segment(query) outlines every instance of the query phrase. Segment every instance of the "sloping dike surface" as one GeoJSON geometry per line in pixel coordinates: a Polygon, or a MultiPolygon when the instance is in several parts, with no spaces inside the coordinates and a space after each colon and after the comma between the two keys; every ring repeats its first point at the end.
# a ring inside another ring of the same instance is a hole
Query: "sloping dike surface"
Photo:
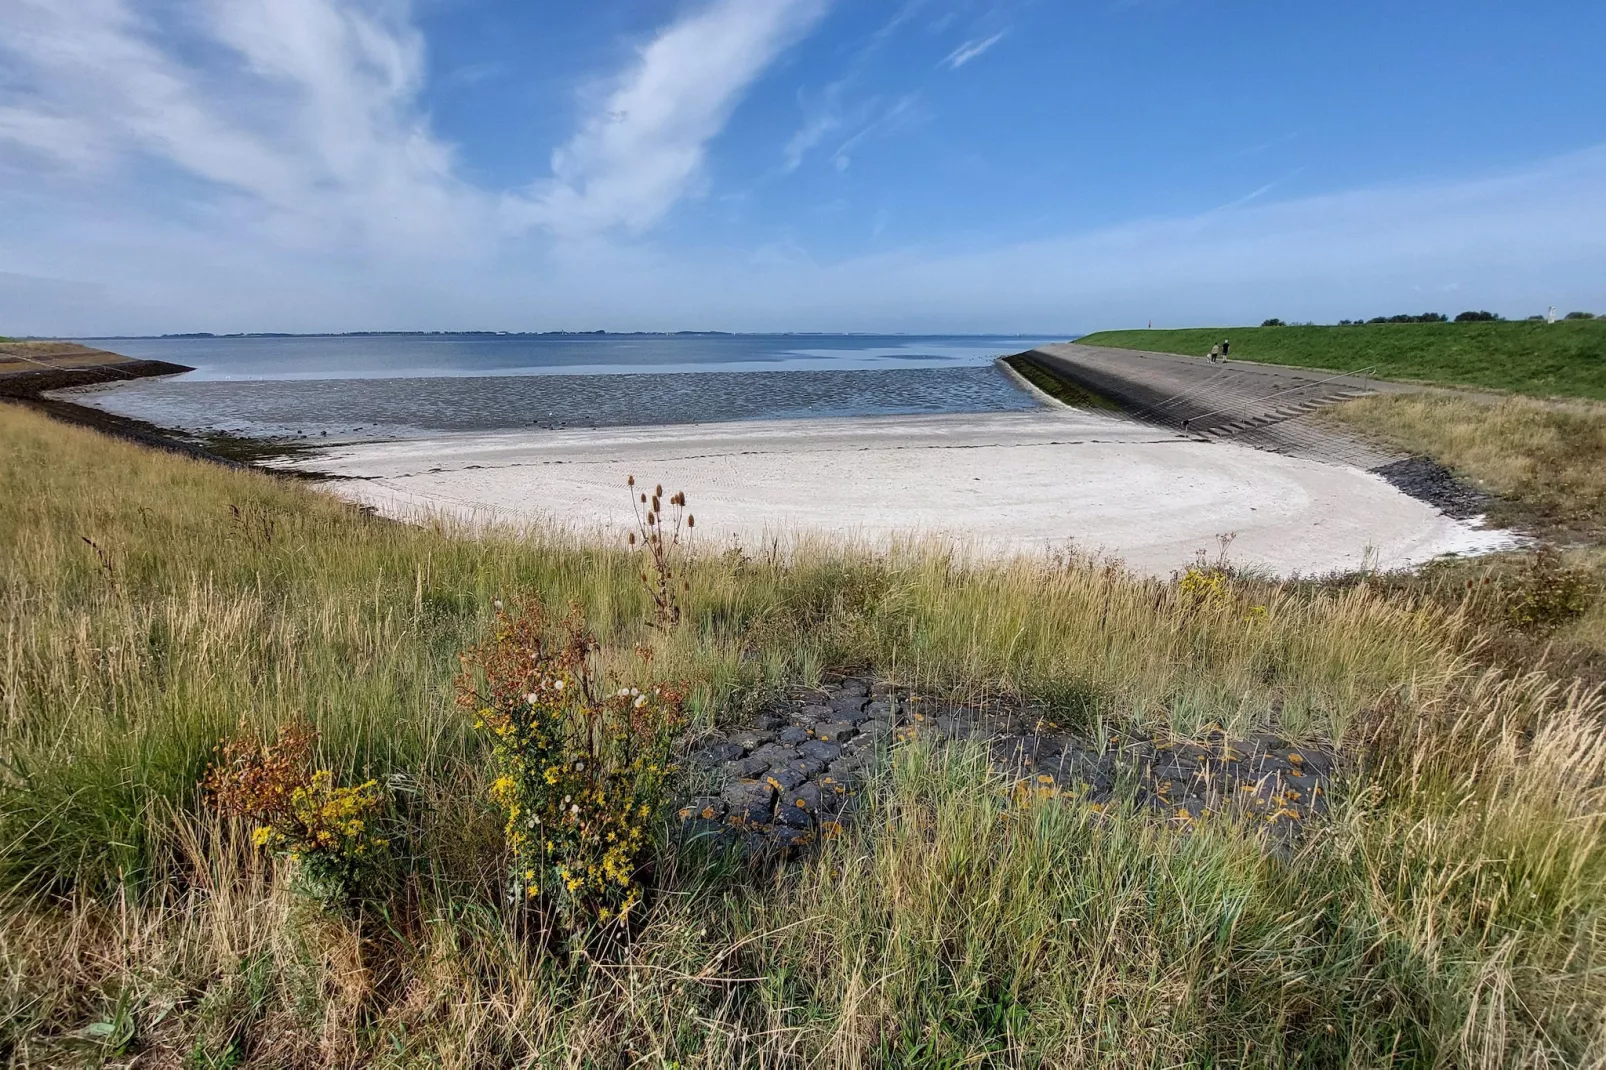
{"type": "Polygon", "coordinates": [[[1411,388],[1361,377],[1242,362],[1213,363],[1205,358],[1070,344],[1043,346],[1019,355],[1046,372],[1106,401],[1133,418],[1203,438],[1229,440],[1269,451],[1374,470],[1403,458],[1399,456],[1305,419],[1325,406],[1374,393],[1411,388]]]}
{"type": "Polygon", "coordinates": [[[1191,741],[1138,735],[1097,740],[1065,730],[1038,710],[938,702],[912,693],[907,688],[866,678],[845,678],[814,689],[798,689],[751,720],[751,727],[717,732],[699,743],[690,755],[691,772],[701,791],[677,811],[685,832],[736,844],[753,854],[790,854],[821,838],[837,836],[894,748],[922,739],[940,745],[952,740],[972,740],[986,746],[998,776],[993,786],[1004,804],[1051,797],[1078,800],[1099,810],[1130,805],[1184,826],[1215,814],[1229,814],[1265,828],[1271,846],[1284,848],[1299,837],[1310,820],[1325,815],[1336,756],[1326,750],[1298,747],[1272,734],[1230,739],[1217,729],[1191,741]]]}

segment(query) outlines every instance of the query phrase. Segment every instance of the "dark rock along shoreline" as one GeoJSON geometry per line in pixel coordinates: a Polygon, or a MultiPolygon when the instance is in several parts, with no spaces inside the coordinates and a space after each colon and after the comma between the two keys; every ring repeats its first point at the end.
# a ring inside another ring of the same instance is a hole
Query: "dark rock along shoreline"
{"type": "Polygon", "coordinates": [[[1189,741],[1139,735],[1113,736],[1103,743],[1063,729],[1030,708],[996,709],[924,699],[899,686],[851,676],[813,689],[797,689],[740,727],[716,732],[698,743],[689,756],[690,770],[702,790],[677,810],[684,832],[736,845],[752,854],[786,854],[838,833],[853,816],[855,800],[884,763],[891,748],[912,740],[984,742],[999,778],[994,787],[1014,801],[1053,797],[1079,800],[1099,810],[1127,804],[1183,826],[1214,815],[1229,814],[1263,827],[1273,848],[1285,848],[1300,837],[1311,820],[1327,813],[1336,757],[1329,749],[1300,747],[1271,734],[1231,739],[1217,729],[1189,741]]]}

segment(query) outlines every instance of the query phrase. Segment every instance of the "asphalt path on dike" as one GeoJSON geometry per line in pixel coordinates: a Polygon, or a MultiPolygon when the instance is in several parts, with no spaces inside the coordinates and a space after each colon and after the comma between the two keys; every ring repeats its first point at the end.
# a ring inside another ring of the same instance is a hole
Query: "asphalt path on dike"
{"type": "Polygon", "coordinates": [[[821,536],[878,546],[909,537],[954,541],[976,555],[1039,554],[1069,546],[1121,559],[1138,572],[1164,576],[1195,561],[1201,552],[1214,559],[1227,536],[1231,563],[1284,575],[1412,565],[1449,552],[1474,553],[1511,545],[1510,535],[1447,516],[1364,469],[1256,449],[1100,413],[1047,407],[1034,412],[738,422],[664,427],[446,435],[414,440],[333,445],[287,464],[340,477],[323,485],[334,493],[400,519],[454,518],[472,523],[553,525],[620,542],[634,523],[627,477],[689,494],[699,546],[717,551],[736,542],[749,551],[821,536]]]}

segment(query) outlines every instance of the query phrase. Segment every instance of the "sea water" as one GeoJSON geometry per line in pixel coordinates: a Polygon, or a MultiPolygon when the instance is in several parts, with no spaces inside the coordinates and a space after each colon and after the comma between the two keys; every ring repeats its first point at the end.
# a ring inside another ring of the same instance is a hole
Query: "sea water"
{"type": "Polygon", "coordinates": [[[166,360],[195,368],[184,375],[114,384],[80,393],[78,400],[162,426],[284,439],[368,439],[524,429],[655,425],[750,419],[1030,410],[1040,402],[992,364],[995,357],[1023,351],[1051,339],[1008,336],[727,335],[464,335],[458,334],[85,339],[85,343],[137,358],[166,360]]]}

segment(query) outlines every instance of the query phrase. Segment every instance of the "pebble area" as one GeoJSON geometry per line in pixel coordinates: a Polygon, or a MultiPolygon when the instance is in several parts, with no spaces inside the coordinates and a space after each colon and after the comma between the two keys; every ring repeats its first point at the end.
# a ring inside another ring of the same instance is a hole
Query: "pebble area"
{"type": "Polygon", "coordinates": [[[688,757],[694,780],[702,789],[677,811],[687,833],[730,840],[753,852],[788,853],[839,833],[852,815],[856,798],[893,748],[918,738],[936,743],[965,739],[984,742],[1000,776],[999,787],[1014,799],[1060,797],[1079,800],[1097,809],[1126,805],[1149,809],[1166,820],[1186,825],[1212,814],[1232,814],[1265,827],[1269,843],[1285,847],[1298,838],[1311,820],[1326,813],[1336,756],[1322,748],[1300,747],[1269,733],[1234,739],[1215,729],[1189,740],[1140,735],[1113,735],[1097,740],[1064,730],[1035,710],[939,702],[890,683],[848,677],[811,689],[799,689],[759,713],[747,726],[718,731],[697,743],[688,757]]]}

